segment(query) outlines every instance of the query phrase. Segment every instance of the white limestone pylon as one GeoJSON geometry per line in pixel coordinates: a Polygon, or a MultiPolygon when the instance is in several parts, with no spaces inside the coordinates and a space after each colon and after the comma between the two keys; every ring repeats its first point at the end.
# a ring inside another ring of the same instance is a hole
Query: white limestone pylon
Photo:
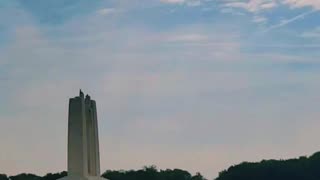
{"type": "Polygon", "coordinates": [[[100,163],[99,146],[98,129],[97,114],[96,105],[95,101],[91,99],[88,94],[85,98],[82,91],[80,90],[80,95],[74,98],[70,98],[69,103],[68,128],[68,176],[60,179],[61,180],[105,180],[105,178],[100,177],[100,163]]]}

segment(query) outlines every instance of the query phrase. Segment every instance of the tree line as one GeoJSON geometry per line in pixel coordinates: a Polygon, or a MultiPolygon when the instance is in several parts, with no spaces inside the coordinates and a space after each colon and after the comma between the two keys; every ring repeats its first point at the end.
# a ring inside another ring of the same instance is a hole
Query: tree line
{"type": "Polygon", "coordinates": [[[218,178],[215,180],[288,180],[320,180],[320,152],[318,152],[309,157],[302,156],[298,158],[286,160],[262,160],[261,162],[253,163],[248,162],[244,162],[238,165],[232,166],[226,170],[220,172],[218,178]]]}
{"type": "MultiPolygon", "coordinates": [[[[192,175],[187,171],[179,169],[173,169],[159,170],[154,166],[145,166],[145,167],[139,170],[131,170],[127,171],[123,170],[108,170],[102,174],[102,177],[106,178],[110,180],[207,180],[199,173],[194,174],[196,175],[192,175]]],[[[64,172],[56,173],[49,173],[42,177],[37,175],[33,174],[22,173],[14,176],[8,176],[4,174],[0,174],[0,180],[56,180],[63,177],[67,176],[67,172],[65,170],[64,172]]]]}
{"type": "MultiPolygon", "coordinates": [[[[303,156],[298,158],[285,160],[263,160],[259,162],[245,162],[232,166],[225,170],[223,170],[215,180],[282,180],[286,179],[295,180],[320,180],[320,152],[318,152],[309,157],[303,156]]],[[[123,170],[108,170],[103,173],[102,177],[112,180],[208,180],[199,173],[192,175],[187,171],[179,169],[173,169],[159,170],[154,166],[147,166],[139,170],[131,170],[127,171],[123,170]]],[[[8,176],[4,174],[0,174],[0,180],[55,180],[68,175],[66,171],[58,173],[49,173],[42,177],[37,175],[24,173],[13,176],[8,176]]]]}

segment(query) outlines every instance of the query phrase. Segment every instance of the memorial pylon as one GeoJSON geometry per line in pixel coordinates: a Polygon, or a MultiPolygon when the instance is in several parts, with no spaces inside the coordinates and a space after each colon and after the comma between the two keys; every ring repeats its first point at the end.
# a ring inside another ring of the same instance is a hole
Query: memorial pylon
{"type": "Polygon", "coordinates": [[[72,98],[70,98],[69,103],[68,128],[68,176],[60,179],[61,180],[101,180],[105,178],[100,177],[100,162],[99,147],[98,128],[97,115],[96,102],[91,99],[89,95],[84,96],[84,93],[80,90],[79,96],[72,98]]]}

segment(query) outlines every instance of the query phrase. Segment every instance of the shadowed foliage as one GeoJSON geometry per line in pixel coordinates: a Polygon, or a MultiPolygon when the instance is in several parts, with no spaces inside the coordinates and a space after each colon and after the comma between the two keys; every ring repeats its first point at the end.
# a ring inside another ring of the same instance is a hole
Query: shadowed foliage
{"type": "Polygon", "coordinates": [[[220,172],[219,177],[215,180],[282,180],[286,179],[291,180],[320,180],[320,152],[318,152],[309,157],[305,157],[303,156],[296,159],[282,160],[264,160],[258,163],[244,162],[238,165],[232,166],[226,170],[220,172]]]}
{"type": "Polygon", "coordinates": [[[184,170],[179,169],[175,169],[171,170],[172,169],[161,170],[157,170],[155,166],[147,166],[143,168],[143,169],[135,171],[134,170],[126,171],[120,170],[122,171],[111,171],[109,170],[105,172],[102,176],[110,180],[207,180],[199,173],[198,173],[194,176],[193,176],[188,172],[184,170]]]}
{"type": "MultiPolygon", "coordinates": [[[[114,170],[115,171],[110,170],[106,171],[102,176],[110,180],[207,180],[199,173],[198,173],[194,176],[193,176],[187,171],[179,169],[173,169],[159,170],[154,166],[145,166],[145,167],[139,170],[131,170],[127,171],[121,170],[118,171],[114,170]]],[[[63,171],[65,172],[57,173],[49,173],[42,177],[31,174],[19,174],[15,176],[10,176],[9,178],[5,175],[4,174],[0,174],[0,180],[55,180],[63,177],[67,175],[67,172],[63,171]]]]}
{"type": "Polygon", "coordinates": [[[8,179],[7,175],[3,174],[0,174],[0,180],[8,180],[8,179]]]}
{"type": "MultiPolygon", "coordinates": [[[[309,157],[303,156],[295,159],[283,160],[263,160],[260,162],[244,162],[240,164],[232,166],[218,174],[220,175],[214,180],[282,180],[286,179],[291,180],[320,180],[320,152],[318,152],[309,157]]],[[[208,180],[199,173],[192,175],[187,171],[179,169],[173,169],[159,170],[154,166],[146,166],[139,170],[108,170],[103,173],[102,176],[110,180],[208,180]]],[[[66,171],[59,173],[49,173],[42,177],[32,174],[28,174],[24,173],[9,177],[4,174],[0,174],[0,180],[55,180],[63,177],[67,175],[66,171]]]]}
{"type": "Polygon", "coordinates": [[[55,174],[49,173],[45,175],[45,176],[40,179],[43,180],[54,180],[67,176],[67,172],[65,171],[64,171],[60,173],[53,173],[55,174]]]}
{"type": "Polygon", "coordinates": [[[24,173],[20,174],[19,174],[15,176],[10,176],[10,178],[9,176],[10,180],[40,180],[41,178],[42,177],[33,174],[29,174],[24,173]]]}

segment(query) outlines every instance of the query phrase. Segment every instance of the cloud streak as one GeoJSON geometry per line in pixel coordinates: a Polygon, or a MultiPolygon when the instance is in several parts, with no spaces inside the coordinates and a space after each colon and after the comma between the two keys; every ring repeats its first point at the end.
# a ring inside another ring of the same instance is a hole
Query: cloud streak
{"type": "Polygon", "coordinates": [[[273,25],[269,27],[263,31],[265,33],[272,30],[280,28],[289,24],[293,23],[306,17],[307,16],[308,16],[318,11],[316,10],[310,10],[310,11],[300,14],[292,18],[284,20],[278,24],[273,25]]]}
{"type": "Polygon", "coordinates": [[[294,8],[300,8],[308,6],[313,8],[316,9],[320,9],[320,2],[317,0],[284,0],[283,3],[289,5],[294,8]]]}
{"type": "Polygon", "coordinates": [[[227,2],[223,5],[224,7],[235,8],[240,8],[250,12],[257,12],[266,10],[275,8],[277,5],[276,1],[272,0],[249,0],[245,1],[235,1],[227,2]]]}

